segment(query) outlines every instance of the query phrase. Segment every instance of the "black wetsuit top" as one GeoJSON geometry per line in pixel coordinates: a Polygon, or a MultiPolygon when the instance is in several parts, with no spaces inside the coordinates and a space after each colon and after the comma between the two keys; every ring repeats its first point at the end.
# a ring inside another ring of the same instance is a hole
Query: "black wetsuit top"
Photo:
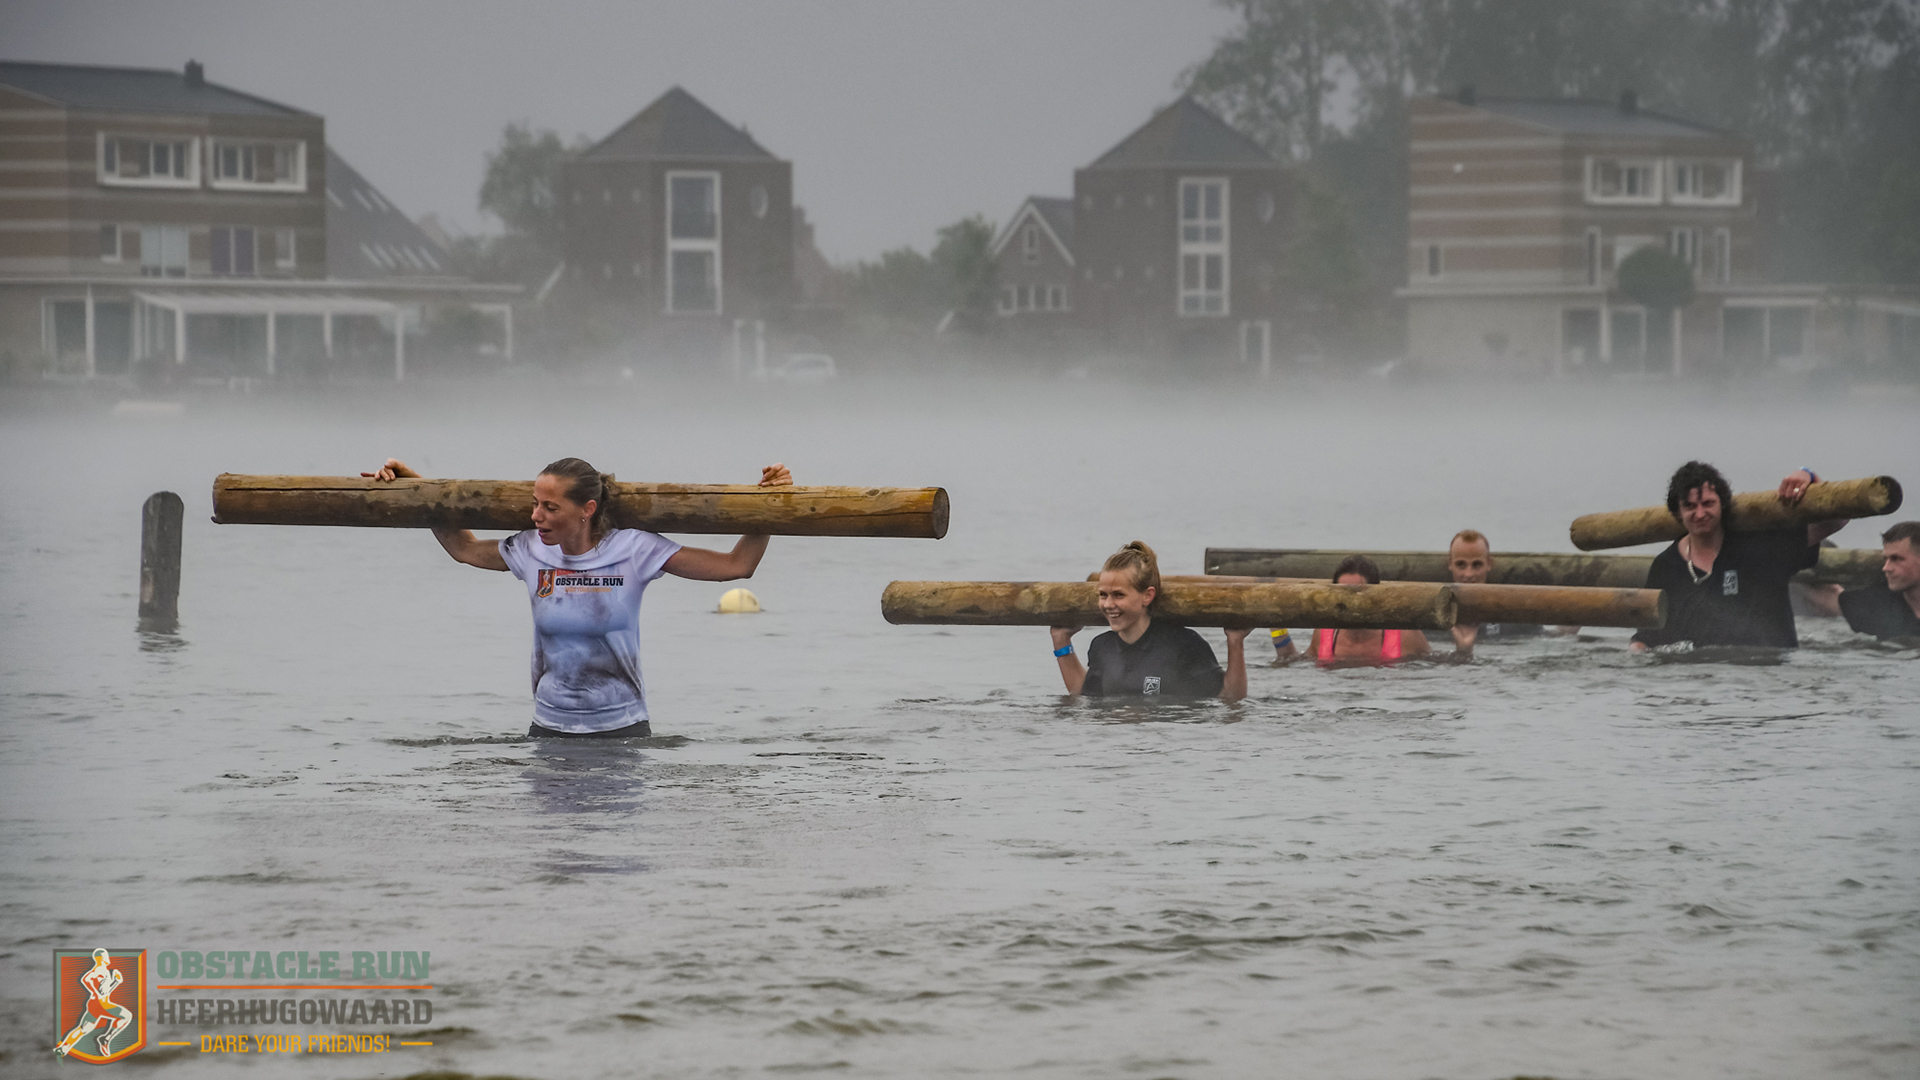
{"type": "Polygon", "coordinates": [[[1664,628],[1640,630],[1632,639],[1654,647],[1688,640],[1697,646],[1752,646],[1792,649],[1798,645],[1788,588],[1792,574],[1815,565],[1819,548],[1809,543],[1806,525],[1783,529],[1727,533],[1711,570],[1696,582],[1677,541],[1653,559],[1645,587],[1666,590],[1669,617],[1664,628]]]}
{"type": "Polygon", "coordinates": [[[1088,648],[1088,669],[1081,693],[1087,696],[1150,696],[1198,698],[1219,696],[1226,677],[1210,646],[1195,630],[1153,618],[1140,638],[1132,644],[1123,643],[1116,632],[1109,631],[1096,637],[1088,648]]]}
{"type": "Polygon", "coordinates": [[[1896,638],[1920,638],[1920,615],[1916,615],[1903,597],[1892,592],[1886,584],[1880,583],[1862,588],[1847,589],[1839,595],[1839,606],[1849,625],[1854,631],[1873,635],[1881,640],[1896,638]]]}

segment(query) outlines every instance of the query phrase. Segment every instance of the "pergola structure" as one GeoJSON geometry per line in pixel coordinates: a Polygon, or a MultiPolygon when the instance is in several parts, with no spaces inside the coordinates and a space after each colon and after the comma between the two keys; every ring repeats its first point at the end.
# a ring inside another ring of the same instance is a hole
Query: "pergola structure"
{"type": "MultiPolygon", "coordinates": [[[[188,361],[187,318],[194,316],[261,317],[266,319],[266,375],[275,375],[278,346],[278,321],[281,316],[319,316],[322,321],[322,337],[327,357],[334,356],[334,317],[339,316],[372,316],[391,323],[394,342],[394,375],[397,382],[405,378],[405,333],[408,319],[417,305],[361,296],[319,292],[229,292],[209,293],[134,291],[134,325],[135,359],[148,355],[150,343],[161,340],[170,329],[173,358],[177,364],[188,361]],[[170,315],[165,324],[154,318],[156,311],[170,315]]],[[[510,362],[513,356],[513,321],[510,303],[475,303],[473,309],[497,315],[502,320],[505,358],[510,362]]]]}

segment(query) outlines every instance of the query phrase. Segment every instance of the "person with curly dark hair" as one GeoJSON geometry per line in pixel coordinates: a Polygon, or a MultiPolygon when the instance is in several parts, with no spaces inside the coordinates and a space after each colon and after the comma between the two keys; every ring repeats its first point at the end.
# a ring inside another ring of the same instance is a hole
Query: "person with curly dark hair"
{"type": "MultiPolygon", "coordinates": [[[[1788,586],[1793,574],[1816,564],[1821,541],[1847,524],[1843,519],[1773,530],[1741,531],[1732,529],[1732,489],[1718,469],[1701,461],[1689,461],[1676,470],[1669,482],[1666,506],[1686,533],[1653,560],[1645,587],[1665,590],[1670,611],[1665,627],[1636,632],[1629,647],[1636,652],[1689,641],[1693,646],[1749,646],[1794,649],[1798,644],[1788,586]]],[[[1804,467],[1785,476],[1776,492],[1782,503],[1796,504],[1819,477],[1804,467]]]]}

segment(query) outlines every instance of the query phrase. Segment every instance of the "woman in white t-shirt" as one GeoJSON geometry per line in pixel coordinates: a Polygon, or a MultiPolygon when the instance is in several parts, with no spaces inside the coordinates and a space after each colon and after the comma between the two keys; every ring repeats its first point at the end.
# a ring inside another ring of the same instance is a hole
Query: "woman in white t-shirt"
{"type": "MultiPolygon", "coordinates": [[[[651,734],[639,658],[638,614],[645,586],[664,573],[697,580],[720,581],[751,577],[768,547],[768,535],[744,535],[729,553],[683,546],[646,530],[612,528],[606,515],[607,477],[579,458],[563,458],[544,469],[534,482],[533,527],[498,541],[480,540],[467,530],[434,528],[435,537],[456,561],[484,569],[511,572],[527,584],[534,621],[532,668],[534,719],[528,734],[543,737],[627,737],[651,734]]],[[[390,458],[378,471],[361,474],[383,480],[420,475],[403,463],[390,458]]],[[[793,479],[782,463],[764,467],[760,486],[787,486],[793,479]]]]}

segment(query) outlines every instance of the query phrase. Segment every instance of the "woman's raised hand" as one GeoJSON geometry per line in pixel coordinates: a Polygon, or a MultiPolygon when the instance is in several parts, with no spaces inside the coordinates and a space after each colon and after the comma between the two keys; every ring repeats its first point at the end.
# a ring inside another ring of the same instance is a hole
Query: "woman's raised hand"
{"type": "Polygon", "coordinates": [[[373,472],[362,471],[359,475],[383,481],[390,481],[400,477],[418,478],[419,474],[398,459],[388,458],[383,466],[373,472]]]}
{"type": "Polygon", "coordinates": [[[776,486],[791,486],[793,482],[790,470],[782,463],[775,463],[763,468],[759,486],[769,487],[776,486]]]}

